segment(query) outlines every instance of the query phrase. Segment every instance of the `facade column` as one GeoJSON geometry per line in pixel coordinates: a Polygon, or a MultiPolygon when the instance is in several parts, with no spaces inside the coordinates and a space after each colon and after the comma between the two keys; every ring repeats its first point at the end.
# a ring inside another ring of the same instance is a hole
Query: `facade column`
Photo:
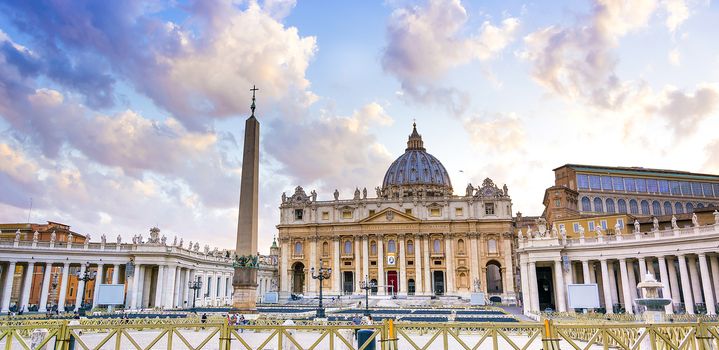
{"type": "Polygon", "coordinates": [[[25,270],[22,293],[20,302],[18,306],[18,311],[25,309],[24,311],[29,311],[27,309],[29,302],[30,293],[32,285],[35,263],[34,261],[30,261],[27,266],[25,270]]]}
{"type": "MultiPolygon", "coordinates": [[[[669,280],[666,261],[664,256],[658,256],[658,265],[659,269],[660,279],[663,285],[663,292],[662,297],[667,299],[671,299],[673,300],[669,285],[669,280]]],[[[668,314],[673,314],[673,307],[672,302],[665,307],[665,312],[668,314]]]]}
{"type": "Polygon", "coordinates": [[[475,292],[474,287],[474,281],[479,279],[479,256],[477,249],[477,233],[470,233],[469,247],[470,269],[470,292],[475,292]]]}
{"type": "MultiPolygon", "coordinates": [[[[75,303],[75,307],[74,311],[78,311],[81,307],[84,299],[84,295],[85,281],[84,281],[79,278],[78,279],[78,283],[75,303]]],[[[82,276],[86,273],[87,264],[82,264],[81,262],[80,267],[80,276],[82,276]]]]}
{"type": "Polygon", "coordinates": [[[711,256],[710,259],[711,271],[712,279],[714,290],[715,301],[719,299],[719,259],[717,259],[717,256],[711,256]]]}
{"type": "Polygon", "coordinates": [[[378,290],[379,295],[386,295],[386,282],[384,266],[384,239],[383,235],[377,235],[377,252],[378,260],[377,258],[378,274],[378,285],[381,286],[378,290]]]}
{"type": "MultiPolygon", "coordinates": [[[[314,267],[316,270],[322,266],[318,266],[317,257],[317,253],[318,237],[310,237],[310,254],[308,270],[314,267]]],[[[310,277],[312,276],[307,276],[308,294],[313,295],[317,295],[318,291],[317,280],[310,277]]]]}
{"type": "Polygon", "coordinates": [[[98,305],[97,300],[98,302],[99,284],[104,284],[104,264],[102,263],[98,263],[96,275],[96,278],[94,282],[93,301],[93,308],[97,307],[98,305]]]}
{"type": "Polygon", "coordinates": [[[588,260],[584,259],[586,260],[581,260],[582,264],[583,274],[583,284],[589,284],[590,282],[590,278],[589,265],[588,260]]]}
{"type": "Polygon", "coordinates": [[[539,312],[539,307],[538,288],[536,274],[536,262],[529,262],[529,267],[528,265],[529,271],[529,285],[530,299],[531,311],[539,312]]]}
{"type": "Polygon", "coordinates": [[[366,234],[365,236],[361,237],[362,245],[362,274],[359,276],[365,276],[370,279],[369,262],[369,238],[366,234]]]}
{"type": "Polygon", "coordinates": [[[8,267],[5,271],[5,283],[3,289],[2,299],[0,305],[0,312],[6,313],[9,312],[9,308],[10,300],[12,292],[13,281],[15,273],[16,267],[16,261],[9,261],[8,267]]]}
{"type": "Polygon", "coordinates": [[[613,305],[611,295],[611,290],[609,274],[607,262],[607,258],[601,258],[600,261],[602,277],[603,292],[604,296],[605,311],[608,315],[613,313],[613,305]]]}
{"type": "Polygon", "coordinates": [[[423,278],[422,250],[422,237],[416,234],[413,238],[413,251],[415,274],[415,295],[420,295],[424,294],[423,282],[423,278]]]}
{"type": "Polygon", "coordinates": [[[639,276],[639,282],[641,282],[645,280],[645,277],[647,273],[646,261],[645,257],[639,257],[638,259],[640,275],[639,276]]]}
{"type": "Polygon", "coordinates": [[[353,236],[353,245],[354,255],[352,260],[355,268],[354,275],[354,281],[353,279],[354,284],[352,288],[354,293],[358,293],[362,290],[359,289],[359,281],[364,280],[361,272],[360,255],[361,257],[360,251],[360,247],[362,243],[361,237],[357,236],[353,236]]]}
{"type": "Polygon", "coordinates": [[[531,295],[529,287],[529,278],[528,274],[529,270],[528,263],[520,256],[520,273],[522,293],[522,297],[523,313],[527,316],[531,310],[531,295]]]}
{"type": "Polygon", "coordinates": [[[701,273],[701,280],[703,288],[707,313],[709,315],[716,315],[716,307],[713,296],[712,291],[711,280],[710,276],[706,257],[706,253],[698,253],[699,262],[699,266],[701,273]]]}
{"type": "Polygon", "coordinates": [[[682,293],[684,298],[684,302],[685,308],[687,314],[694,314],[694,302],[692,297],[691,284],[689,278],[689,274],[685,257],[683,254],[677,256],[679,264],[682,288],[682,293]]]}
{"type": "Polygon", "coordinates": [[[609,279],[610,288],[612,304],[612,310],[614,303],[619,303],[618,287],[616,279],[614,263],[613,261],[608,261],[607,263],[609,279]]]}
{"type": "Polygon", "coordinates": [[[52,270],[52,266],[53,262],[46,262],[44,270],[42,286],[41,287],[41,294],[39,307],[38,312],[47,312],[47,305],[49,294],[51,274],[52,270]]]}
{"type": "Polygon", "coordinates": [[[566,287],[564,281],[563,275],[562,262],[561,258],[554,261],[555,288],[556,294],[557,306],[558,312],[566,312],[566,308],[565,293],[566,287]]]}
{"type": "MultiPolygon", "coordinates": [[[[514,275],[513,258],[512,254],[506,252],[512,252],[512,237],[510,233],[506,233],[503,240],[504,242],[505,260],[504,264],[506,271],[504,278],[505,282],[505,286],[504,294],[507,295],[512,296],[515,294],[514,285],[514,275]]],[[[561,267],[559,271],[562,271],[561,267]]],[[[561,260],[560,263],[561,266],[561,260]]]]}
{"type": "Polygon", "coordinates": [[[456,292],[454,284],[455,271],[454,264],[454,256],[452,247],[453,245],[453,239],[451,234],[445,234],[445,251],[446,273],[446,288],[445,294],[448,295],[456,292]]]}
{"type": "Polygon", "coordinates": [[[703,302],[701,285],[700,280],[699,273],[697,269],[697,259],[693,256],[687,256],[687,260],[691,285],[691,287],[693,294],[693,299],[695,303],[701,303],[703,302]]]}
{"type": "Polygon", "coordinates": [[[157,307],[162,308],[163,304],[162,305],[164,289],[164,274],[165,266],[161,265],[158,265],[157,279],[156,283],[155,296],[154,306],[157,307]]]}
{"type": "Polygon", "coordinates": [[[135,264],[135,267],[133,277],[133,287],[131,301],[130,305],[130,309],[134,310],[138,309],[137,305],[138,305],[137,301],[140,288],[141,281],[140,280],[140,270],[142,266],[141,264],[135,264]]]}
{"type": "Polygon", "coordinates": [[[667,257],[666,258],[667,263],[669,278],[671,294],[672,301],[674,305],[681,303],[681,296],[679,287],[678,276],[676,269],[675,263],[673,258],[667,257]]]}
{"type": "Polygon", "coordinates": [[[626,312],[629,314],[634,314],[633,305],[630,290],[630,286],[629,282],[627,266],[625,257],[620,259],[619,258],[622,286],[623,286],[622,290],[625,303],[624,307],[626,312]]]}
{"type": "Polygon", "coordinates": [[[334,237],[333,242],[333,292],[337,293],[338,295],[342,295],[342,290],[340,281],[342,273],[340,270],[340,237],[334,237]]]}
{"type": "Polygon", "coordinates": [[[423,248],[423,254],[424,280],[425,284],[424,293],[426,295],[434,295],[434,291],[430,267],[430,254],[429,241],[430,237],[426,234],[422,234],[423,248]]]}
{"type": "MultiPolygon", "coordinates": [[[[281,257],[280,259],[279,270],[280,290],[283,298],[289,294],[290,290],[291,279],[289,276],[289,268],[288,264],[289,246],[287,239],[283,239],[280,244],[281,246],[281,257]]],[[[192,303],[188,303],[188,307],[190,307],[192,303]]],[[[193,282],[195,279],[193,276],[193,282]]]]}
{"type": "Polygon", "coordinates": [[[404,235],[399,235],[398,239],[398,243],[396,251],[399,256],[399,263],[400,267],[399,276],[399,292],[398,294],[406,296],[408,291],[408,287],[406,265],[406,258],[407,252],[405,243],[405,239],[404,235]]]}
{"type": "Polygon", "coordinates": [[[66,298],[67,292],[68,280],[70,263],[66,261],[63,265],[62,275],[61,279],[60,289],[58,297],[58,312],[64,312],[66,298]]]}

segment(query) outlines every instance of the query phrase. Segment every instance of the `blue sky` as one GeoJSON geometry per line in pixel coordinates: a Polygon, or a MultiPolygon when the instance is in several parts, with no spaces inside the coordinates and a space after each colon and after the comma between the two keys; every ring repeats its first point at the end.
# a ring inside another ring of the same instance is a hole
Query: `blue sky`
{"type": "Polygon", "coordinates": [[[544,189],[553,184],[553,168],[568,163],[653,167],[719,173],[719,45],[716,40],[719,12],[713,2],[686,0],[604,0],[561,2],[485,2],[460,0],[345,2],[273,0],[261,1],[127,1],[109,2],[79,1],[69,3],[5,1],[0,8],[0,222],[25,222],[30,198],[35,203],[31,221],[61,221],[84,233],[133,236],[157,224],[165,234],[221,247],[232,247],[236,223],[243,126],[249,110],[251,85],[259,86],[257,114],[262,125],[260,247],[265,252],[276,231],[280,195],[300,185],[328,200],[336,187],[347,197],[355,187],[378,187],[389,164],[402,153],[414,118],[430,152],[444,163],[459,194],[469,181],[478,186],[486,176],[509,186],[515,211],[538,216],[544,189]]]}

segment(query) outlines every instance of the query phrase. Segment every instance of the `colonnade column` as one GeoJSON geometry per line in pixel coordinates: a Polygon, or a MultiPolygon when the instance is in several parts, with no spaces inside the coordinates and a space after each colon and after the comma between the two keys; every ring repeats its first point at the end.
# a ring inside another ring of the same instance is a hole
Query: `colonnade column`
{"type": "Polygon", "coordinates": [[[60,289],[58,297],[58,311],[62,312],[66,311],[64,310],[67,292],[69,269],[70,263],[66,261],[63,265],[62,280],[61,279],[60,289]]]}
{"type": "Polygon", "coordinates": [[[695,303],[703,303],[701,284],[699,274],[697,268],[697,259],[693,256],[686,256],[687,260],[691,285],[691,287],[693,294],[693,299],[695,303]]]}
{"type": "Polygon", "coordinates": [[[190,298],[191,289],[189,289],[189,284],[192,280],[191,273],[191,269],[187,268],[186,270],[185,268],[185,280],[183,284],[182,288],[184,288],[184,296],[183,301],[186,303],[183,303],[182,307],[185,308],[191,307],[192,303],[192,301],[190,298]]]}
{"type": "Polygon", "coordinates": [[[383,242],[384,238],[383,235],[377,235],[377,254],[378,258],[377,262],[378,270],[378,285],[381,286],[378,290],[379,295],[386,295],[386,283],[384,265],[384,246],[383,242]]]}
{"type": "Polygon", "coordinates": [[[0,312],[4,313],[9,311],[10,297],[11,299],[13,281],[15,273],[16,265],[16,261],[9,261],[8,267],[5,271],[5,283],[3,288],[2,299],[0,306],[0,312]]]}
{"type": "MultiPolygon", "coordinates": [[[[83,300],[85,284],[85,281],[79,278],[78,279],[78,283],[75,303],[75,307],[74,311],[78,311],[81,307],[83,300]]],[[[81,264],[80,266],[80,270],[79,274],[80,276],[84,276],[86,271],[87,265],[85,264],[81,264]]]]}
{"type": "Polygon", "coordinates": [[[685,308],[687,314],[694,314],[694,304],[692,296],[691,285],[689,278],[689,274],[685,258],[686,257],[682,254],[676,256],[679,263],[680,273],[682,288],[682,293],[684,298],[684,302],[685,308]]]}
{"type": "MultiPolygon", "coordinates": [[[[226,277],[225,277],[223,272],[219,272],[219,276],[218,277],[220,282],[219,285],[218,295],[219,301],[219,305],[217,306],[222,306],[226,304],[226,290],[227,292],[226,283],[226,277]]],[[[258,292],[257,296],[261,296],[258,292]]]]}
{"type": "Polygon", "coordinates": [[[134,269],[133,280],[133,288],[131,301],[130,305],[130,309],[134,309],[132,310],[138,309],[137,305],[138,295],[140,288],[141,281],[140,280],[140,270],[142,266],[143,265],[137,264],[136,264],[134,269]]]}
{"type": "Polygon", "coordinates": [[[715,302],[719,297],[719,261],[716,256],[711,256],[710,259],[711,268],[712,280],[715,293],[715,302]]]}
{"type": "Polygon", "coordinates": [[[104,264],[102,263],[98,263],[95,281],[94,281],[93,302],[93,308],[97,307],[98,305],[97,301],[98,301],[99,284],[103,284],[104,282],[104,264]]]}
{"type": "Polygon", "coordinates": [[[554,271],[555,279],[556,283],[555,288],[557,300],[557,307],[559,312],[566,312],[565,291],[565,287],[563,275],[562,262],[561,258],[554,261],[554,271]]]}
{"type": "Polygon", "coordinates": [[[583,278],[583,284],[588,284],[590,283],[589,270],[588,260],[582,260],[583,278]]]}
{"type": "Polygon", "coordinates": [[[522,259],[520,262],[520,273],[522,293],[522,300],[524,315],[528,314],[531,310],[531,296],[529,284],[529,280],[528,271],[529,271],[528,264],[522,259]]]}
{"type": "Polygon", "coordinates": [[[609,279],[610,288],[612,304],[612,310],[613,308],[614,303],[619,303],[619,296],[617,291],[618,289],[615,273],[614,262],[610,262],[608,261],[607,263],[609,279]]]}
{"type": "Polygon", "coordinates": [[[445,251],[446,273],[446,288],[445,294],[455,293],[454,280],[455,273],[454,264],[454,256],[452,250],[452,246],[453,240],[451,234],[445,234],[445,251]]]}
{"type": "Polygon", "coordinates": [[[415,276],[415,294],[418,295],[424,294],[423,283],[423,275],[422,252],[422,240],[421,236],[414,235],[413,240],[414,238],[413,249],[414,258],[415,276]]]}
{"type": "Polygon", "coordinates": [[[646,260],[644,257],[640,257],[638,258],[640,274],[639,277],[640,282],[644,281],[645,277],[647,273],[646,260]]]}
{"type": "Polygon", "coordinates": [[[539,311],[539,305],[538,290],[536,272],[536,262],[529,262],[529,267],[528,265],[529,271],[529,291],[530,295],[531,311],[539,311]]]}
{"type": "Polygon", "coordinates": [[[632,302],[638,297],[637,284],[635,274],[634,264],[633,261],[627,261],[628,277],[630,294],[632,302]]]}
{"type": "Polygon", "coordinates": [[[353,292],[358,293],[360,292],[359,285],[359,281],[364,280],[363,276],[361,272],[360,255],[361,237],[357,236],[353,236],[353,251],[354,249],[353,263],[355,268],[354,275],[354,284],[352,288],[353,292]]]}
{"type": "Polygon", "coordinates": [[[679,288],[679,284],[677,276],[676,265],[675,267],[674,259],[670,259],[669,257],[666,257],[670,284],[671,296],[673,304],[677,304],[681,303],[681,296],[679,288]]]}
{"type": "MultiPolygon", "coordinates": [[[[666,260],[664,256],[658,256],[658,263],[659,269],[660,279],[663,285],[663,292],[662,297],[668,299],[673,299],[669,284],[669,279],[667,271],[667,267],[666,260]]],[[[669,314],[673,314],[673,307],[672,302],[665,307],[665,312],[669,314]]]]}
{"type": "Polygon", "coordinates": [[[41,290],[40,302],[38,312],[47,312],[47,304],[49,293],[50,283],[52,268],[52,262],[46,262],[44,270],[43,279],[41,290]]]}
{"type": "Polygon", "coordinates": [[[340,265],[340,237],[334,237],[333,242],[333,286],[332,288],[334,293],[342,294],[342,290],[340,280],[341,276],[340,265]]]}
{"type": "Polygon", "coordinates": [[[613,306],[611,294],[611,290],[609,274],[607,262],[607,258],[601,258],[600,261],[602,277],[603,292],[604,296],[605,311],[608,315],[613,313],[613,306]]]}
{"type": "Polygon", "coordinates": [[[624,308],[627,314],[634,314],[633,305],[629,287],[629,280],[627,267],[625,258],[619,259],[622,285],[623,286],[622,290],[625,303],[624,308]]]}
{"type": "Polygon", "coordinates": [[[164,270],[165,270],[163,265],[158,265],[157,279],[156,283],[155,296],[154,306],[157,307],[162,307],[162,302],[163,298],[162,298],[164,290],[164,270]]]}
{"type": "Polygon", "coordinates": [[[716,307],[713,296],[712,291],[711,281],[705,253],[698,253],[699,262],[699,266],[701,273],[701,277],[705,300],[706,309],[708,315],[716,315],[716,307]]]}
{"type": "MultiPolygon", "coordinates": [[[[30,293],[32,285],[34,270],[35,261],[30,261],[27,266],[25,270],[22,293],[20,302],[17,310],[22,310],[28,306],[29,302],[30,293]]],[[[25,309],[24,311],[30,311],[25,309]]]]}
{"type": "Polygon", "coordinates": [[[434,292],[432,282],[432,278],[430,268],[430,260],[429,239],[429,235],[423,233],[422,240],[424,248],[423,250],[424,254],[423,256],[424,278],[425,286],[424,290],[424,294],[434,295],[434,292]]]}
{"type": "Polygon", "coordinates": [[[407,252],[405,244],[405,239],[404,235],[400,234],[398,238],[398,246],[396,250],[397,254],[399,254],[399,263],[400,267],[399,276],[399,294],[403,295],[407,295],[408,289],[407,277],[406,266],[406,258],[407,252]]]}
{"type": "Polygon", "coordinates": [[[112,280],[112,284],[119,284],[119,280],[120,264],[114,264],[113,271],[112,280]]]}

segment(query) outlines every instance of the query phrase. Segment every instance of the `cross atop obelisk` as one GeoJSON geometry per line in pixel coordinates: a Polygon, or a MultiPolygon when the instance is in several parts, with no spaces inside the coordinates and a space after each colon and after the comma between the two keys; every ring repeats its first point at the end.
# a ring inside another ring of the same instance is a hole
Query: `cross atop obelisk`
{"type": "MultiPolygon", "coordinates": [[[[255,110],[255,92],[259,90],[253,84],[252,93],[251,116],[246,120],[245,127],[242,168],[236,246],[236,256],[253,256],[257,254],[258,228],[258,202],[259,174],[259,148],[260,126],[254,114],[255,110]]],[[[236,267],[233,282],[234,291],[233,300],[233,307],[239,310],[250,311],[255,310],[257,281],[256,268],[236,267]]]]}

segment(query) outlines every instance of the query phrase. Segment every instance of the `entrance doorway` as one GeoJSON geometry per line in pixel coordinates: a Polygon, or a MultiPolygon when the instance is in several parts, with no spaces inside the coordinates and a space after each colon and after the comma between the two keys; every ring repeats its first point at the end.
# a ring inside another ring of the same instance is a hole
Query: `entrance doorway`
{"type": "Polygon", "coordinates": [[[293,284],[292,293],[297,294],[303,294],[304,292],[305,273],[304,272],[305,267],[303,263],[297,261],[293,266],[292,270],[293,272],[293,284]]]}
{"type": "Polygon", "coordinates": [[[443,295],[445,291],[444,282],[444,272],[442,271],[433,271],[433,290],[435,295],[443,295]]]}
{"type": "Polygon", "coordinates": [[[550,267],[537,267],[537,285],[539,304],[540,310],[543,311],[547,309],[552,309],[556,311],[554,300],[554,292],[552,268],[550,267]]]}
{"type": "Polygon", "coordinates": [[[373,286],[370,290],[371,294],[373,295],[377,295],[378,288],[377,287],[377,280],[375,279],[371,279],[371,285],[373,286]]]}
{"type": "Polygon", "coordinates": [[[349,271],[345,271],[344,273],[343,271],[343,293],[346,294],[352,294],[354,291],[354,276],[353,272],[349,271]]]}
{"type": "Polygon", "coordinates": [[[408,282],[408,295],[414,295],[415,293],[415,280],[413,279],[409,279],[408,282]]]}
{"type": "Polygon", "coordinates": [[[387,271],[387,278],[388,292],[392,295],[396,295],[398,292],[398,275],[397,271],[387,271]]]}
{"type": "Polygon", "coordinates": [[[491,294],[499,294],[503,292],[503,284],[501,272],[500,265],[497,261],[491,259],[486,265],[486,279],[487,292],[491,294]]]}

